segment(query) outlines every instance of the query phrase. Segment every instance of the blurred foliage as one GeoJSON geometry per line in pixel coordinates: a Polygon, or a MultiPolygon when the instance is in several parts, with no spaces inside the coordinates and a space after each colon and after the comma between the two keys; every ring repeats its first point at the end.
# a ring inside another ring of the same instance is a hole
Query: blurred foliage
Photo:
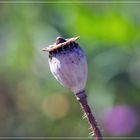
{"type": "Polygon", "coordinates": [[[50,72],[46,54],[41,51],[42,48],[52,44],[57,36],[63,36],[64,38],[68,38],[80,35],[82,37],[77,41],[84,50],[88,58],[89,70],[89,76],[86,88],[89,102],[101,128],[104,136],[140,136],[140,78],[140,4],[106,4],[101,3],[81,4],[76,4],[72,3],[34,4],[35,3],[26,4],[4,4],[0,3],[0,89],[0,136],[45,136],[49,137],[53,136],[57,137],[68,137],[89,136],[88,127],[86,121],[81,119],[81,112],[79,105],[76,101],[74,95],[69,90],[64,88],[59,85],[50,72]],[[135,112],[131,118],[135,118],[135,121],[130,121],[124,111],[121,115],[123,119],[116,125],[113,119],[109,119],[110,132],[104,124],[108,124],[103,114],[116,107],[117,106],[126,106],[131,110],[128,112],[135,112]],[[132,122],[129,126],[133,125],[133,128],[128,131],[124,131],[123,129],[126,122],[132,122]],[[123,131],[120,133],[116,133],[113,131],[120,132],[118,129],[123,131]]]}

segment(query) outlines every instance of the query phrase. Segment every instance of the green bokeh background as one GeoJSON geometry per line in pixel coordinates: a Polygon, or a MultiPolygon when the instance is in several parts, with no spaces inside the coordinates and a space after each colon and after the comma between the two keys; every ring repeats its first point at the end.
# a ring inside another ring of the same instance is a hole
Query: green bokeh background
{"type": "Polygon", "coordinates": [[[80,35],[80,39],[77,41],[83,49],[87,57],[89,70],[88,80],[86,88],[89,103],[98,121],[104,136],[113,136],[112,134],[108,133],[102,123],[103,116],[103,112],[115,106],[119,106],[123,105],[131,107],[136,112],[138,120],[137,124],[133,131],[125,136],[140,136],[140,123],[139,119],[140,111],[140,3],[122,3],[118,4],[108,3],[67,3],[62,3],[16,3],[12,4],[4,3],[0,3],[0,136],[31,136],[64,137],[84,137],[89,136],[88,126],[86,120],[82,120],[82,112],[73,94],[67,89],[61,86],[53,77],[49,69],[47,54],[41,51],[42,47],[46,47],[54,42],[56,37],[61,36],[65,38],[75,37],[80,35]]]}

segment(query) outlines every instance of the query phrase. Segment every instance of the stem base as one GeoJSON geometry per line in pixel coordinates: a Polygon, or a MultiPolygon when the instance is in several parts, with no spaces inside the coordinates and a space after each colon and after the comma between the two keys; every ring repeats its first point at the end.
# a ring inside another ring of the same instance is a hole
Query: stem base
{"type": "Polygon", "coordinates": [[[79,102],[83,111],[84,111],[84,115],[85,114],[91,129],[92,130],[91,135],[95,137],[96,140],[103,140],[101,133],[99,129],[96,121],[92,113],[87,101],[87,97],[85,93],[85,90],[84,90],[80,92],[75,94],[76,96],[76,98],[79,102]]]}

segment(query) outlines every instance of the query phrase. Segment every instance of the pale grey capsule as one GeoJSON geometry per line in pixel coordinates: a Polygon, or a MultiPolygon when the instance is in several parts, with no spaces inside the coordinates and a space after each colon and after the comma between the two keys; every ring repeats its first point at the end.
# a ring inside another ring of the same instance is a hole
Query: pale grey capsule
{"type": "Polygon", "coordinates": [[[67,39],[66,40],[60,37],[59,36],[56,40],[56,43],[47,48],[44,48],[43,51],[48,51],[49,53],[49,61],[50,69],[55,78],[64,86],[69,88],[75,93],[77,93],[83,91],[85,88],[86,83],[87,79],[88,70],[87,66],[87,62],[86,57],[83,51],[77,43],[75,42],[79,37],[67,39]]]}

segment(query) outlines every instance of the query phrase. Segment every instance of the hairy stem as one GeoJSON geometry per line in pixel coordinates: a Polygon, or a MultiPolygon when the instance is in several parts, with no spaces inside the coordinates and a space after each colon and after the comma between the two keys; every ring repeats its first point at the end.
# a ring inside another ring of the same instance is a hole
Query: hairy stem
{"type": "Polygon", "coordinates": [[[81,91],[83,92],[80,92],[76,94],[76,98],[79,102],[83,111],[84,111],[85,116],[87,119],[90,126],[90,129],[93,131],[91,133],[94,138],[95,136],[95,140],[103,140],[100,130],[98,127],[97,123],[92,113],[87,101],[85,91],[81,91]]]}

